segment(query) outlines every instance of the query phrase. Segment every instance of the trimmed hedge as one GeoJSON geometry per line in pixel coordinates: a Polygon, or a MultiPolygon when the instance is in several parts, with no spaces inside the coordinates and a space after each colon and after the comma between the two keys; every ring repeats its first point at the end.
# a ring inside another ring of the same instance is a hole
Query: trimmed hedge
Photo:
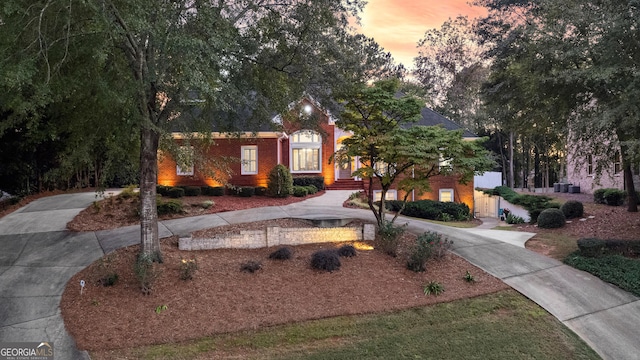
{"type": "Polygon", "coordinates": [[[579,249],[582,256],[589,257],[596,257],[602,254],[605,247],[605,241],[601,239],[595,238],[582,238],[577,241],[577,245],[579,249]]]}
{"type": "Polygon", "coordinates": [[[157,185],[156,188],[156,193],[162,196],[169,196],[169,189],[171,189],[171,186],[157,185]]]}
{"type": "Polygon", "coordinates": [[[263,186],[258,186],[254,188],[254,192],[256,196],[265,196],[267,193],[267,188],[263,186]]]}
{"type": "Polygon", "coordinates": [[[171,187],[167,192],[167,196],[173,198],[180,198],[184,196],[185,195],[185,191],[183,188],[177,187],[171,187]]]}
{"type": "Polygon", "coordinates": [[[192,186],[185,186],[184,188],[185,192],[185,196],[200,196],[201,194],[201,189],[200,187],[192,186]]]}
{"type": "Polygon", "coordinates": [[[560,209],[549,208],[542,211],[537,219],[538,227],[543,228],[550,229],[563,227],[566,223],[566,219],[563,213],[560,209]]]}
{"type": "Polygon", "coordinates": [[[225,193],[225,188],[221,186],[215,187],[208,186],[205,186],[201,187],[201,194],[207,196],[223,196],[225,193]]]}
{"type": "Polygon", "coordinates": [[[296,197],[304,197],[308,195],[308,191],[306,187],[304,186],[293,186],[293,195],[296,197]]]}
{"type": "Polygon", "coordinates": [[[569,200],[562,205],[560,209],[563,213],[567,219],[570,219],[582,217],[584,213],[584,208],[582,203],[578,201],[573,200],[569,200]]]}
{"type": "Polygon", "coordinates": [[[240,187],[236,188],[235,193],[237,196],[242,197],[252,197],[255,193],[255,189],[254,187],[244,186],[242,187],[240,187]]]}
{"type": "MultiPolygon", "coordinates": [[[[433,220],[442,220],[444,214],[456,221],[465,221],[469,219],[470,215],[470,209],[465,203],[442,202],[430,200],[418,200],[420,201],[408,202],[407,203],[402,213],[407,216],[433,220]]],[[[402,202],[397,202],[391,201],[391,208],[399,208],[402,202]]]]}
{"type": "Polygon", "coordinates": [[[296,186],[306,186],[311,185],[315,186],[317,190],[324,190],[325,186],[324,181],[324,177],[322,176],[296,176],[294,177],[293,178],[293,185],[296,186]]]}

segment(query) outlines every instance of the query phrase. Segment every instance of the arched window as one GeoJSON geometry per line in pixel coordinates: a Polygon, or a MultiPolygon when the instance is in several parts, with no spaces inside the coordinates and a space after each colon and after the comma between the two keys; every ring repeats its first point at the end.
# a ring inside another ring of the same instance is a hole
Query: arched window
{"type": "Polygon", "coordinates": [[[322,146],[322,140],[320,134],[311,130],[302,130],[292,134],[290,137],[290,168],[292,173],[317,173],[321,172],[322,146]]]}

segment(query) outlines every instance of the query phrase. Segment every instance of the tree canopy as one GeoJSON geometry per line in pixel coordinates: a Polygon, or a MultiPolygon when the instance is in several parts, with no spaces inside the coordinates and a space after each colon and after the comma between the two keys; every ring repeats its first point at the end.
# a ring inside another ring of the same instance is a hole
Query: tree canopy
{"type": "Polygon", "coordinates": [[[487,152],[475,141],[464,141],[461,131],[450,131],[438,126],[419,126],[412,123],[419,119],[422,103],[412,96],[396,96],[399,85],[397,80],[377,81],[373,86],[364,86],[357,92],[346,98],[345,110],[335,124],[340,128],[351,132],[354,135],[342,141],[343,147],[332,156],[337,163],[345,163],[358,156],[360,165],[353,175],[365,179],[368,183],[368,203],[380,226],[385,222],[385,195],[393,185],[405,193],[404,202],[414,189],[420,193],[430,190],[429,179],[438,175],[447,175],[456,177],[460,182],[465,183],[473,179],[473,175],[491,169],[494,164],[487,152]],[[381,184],[381,200],[377,207],[374,203],[373,189],[375,184],[381,184]]]}

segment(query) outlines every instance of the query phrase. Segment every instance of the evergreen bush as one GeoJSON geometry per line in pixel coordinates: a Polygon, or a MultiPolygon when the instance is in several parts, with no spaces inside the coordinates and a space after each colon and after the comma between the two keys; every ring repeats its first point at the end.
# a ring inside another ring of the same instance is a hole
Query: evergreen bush
{"type": "Polygon", "coordinates": [[[340,260],[338,254],[335,250],[321,250],[316,252],[312,255],[311,262],[311,266],[315,269],[331,272],[339,269],[341,265],[340,260]]]}
{"type": "Polygon", "coordinates": [[[293,179],[291,174],[289,170],[283,164],[278,164],[270,171],[268,180],[267,193],[269,196],[276,197],[287,197],[292,194],[293,183],[293,179]]]}
{"type": "Polygon", "coordinates": [[[254,192],[256,196],[265,196],[267,193],[267,188],[263,186],[258,186],[254,188],[254,192]]]}
{"type": "Polygon", "coordinates": [[[397,254],[397,250],[399,243],[399,239],[406,229],[404,226],[397,226],[393,223],[389,221],[385,221],[378,229],[377,238],[377,248],[381,249],[385,253],[395,257],[397,254]]]}
{"type": "Polygon", "coordinates": [[[626,192],[623,190],[616,189],[610,188],[612,189],[606,189],[606,190],[603,195],[604,201],[607,205],[612,206],[619,206],[623,204],[626,196],[626,192]]]}
{"type": "Polygon", "coordinates": [[[183,188],[177,187],[172,187],[167,191],[167,195],[172,198],[180,198],[184,196],[185,195],[185,191],[183,188]]]}
{"type": "Polygon", "coordinates": [[[296,197],[304,197],[308,195],[308,191],[306,187],[302,186],[293,186],[293,195],[296,197]]]}
{"type": "Polygon", "coordinates": [[[273,252],[269,255],[269,259],[280,260],[288,260],[292,258],[293,252],[290,247],[281,247],[273,252]]]}
{"type": "Polygon", "coordinates": [[[550,229],[555,228],[559,228],[564,226],[566,222],[566,219],[563,213],[560,209],[553,208],[549,208],[542,211],[538,217],[537,221],[538,227],[543,228],[550,229]]]}
{"type": "Polygon", "coordinates": [[[186,186],[185,188],[184,186],[185,196],[200,196],[201,194],[201,189],[200,187],[192,186],[186,186]]]}
{"type": "Polygon", "coordinates": [[[340,247],[337,251],[339,256],[342,257],[353,257],[357,255],[356,250],[354,246],[352,245],[347,244],[340,247]]]}
{"type": "Polygon", "coordinates": [[[569,200],[562,205],[560,209],[563,213],[567,219],[570,219],[582,217],[584,213],[584,208],[582,203],[578,201],[573,200],[569,200]]]}
{"type": "Polygon", "coordinates": [[[158,215],[175,214],[181,214],[183,211],[183,204],[180,200],[173,199],[166,201],[157,201],[157,211],[158,215]]]}
{"type": "Polygon", "coordinates": [[[293,185],[298,186],[306,186],[311,185],[315,186],[317,190],[322,190],[325,188],[324,181],[324,177],[322,176],[308,176],[304,175],[306,176],[297,176],[293,177],[293,185]]]}
{"type": "Polygon", "coordinates": [[[577,241],[577,245],[579,249],[582,256],[589,257],[594,257],[598,256],[602,254],[605,247],[605,241],[601,239],[595,238],[582,238],[577,241]]]}
{"type": "Polygon", "coordinates": [[[236,190],[236,195],[242,197],[252,197],[255,193],[255,188],[253,187],[248,186],[244,186],[242,187],[238,187],[236,190]]]}

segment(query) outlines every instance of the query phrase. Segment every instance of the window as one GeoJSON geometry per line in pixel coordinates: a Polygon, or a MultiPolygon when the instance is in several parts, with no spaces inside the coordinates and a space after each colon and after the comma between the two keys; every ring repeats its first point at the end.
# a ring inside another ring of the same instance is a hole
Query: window
{"type": "Polygon", "coordinates": [[[614,169],[614,174],[617,174],[621,172],[622,170],[621,161],[620,152],[616,151],[613,161],[614,169]]]}
{"type": "Polygon", "coordinates": [[[176,167],[176,174],[179,176],[190,176],[194,175],[193,154],[193,147],[188,147],[182,146],[179,151],[177,155],[177,161],[178,165],[176,167]],[[184,167],[180,166],[182,163],[184,167]]]}
{"type": "Polygon", "coordinates": [[[316,132],[308,130],[302,130],[291,135],[290,139],[291,155],[291,170],[293,173],[298,172],[321,172],[321,165],[322,153],[321,148],[322,144],[320,135],[316,132]]]}
{"type": "Polygon", "coordinates": [[[241,175],[250,175],[257,174],[258,170],[257,151],[258,151],[257,146],[254,145],[250,146],[241,146],[241,175]]]}
{"type": "Polygon", "coordinates": [[[444,202],[453,202],[454,200],[454,190],[452,189],[440,189],[439,192],[439,201],[444,202]]]}
{"type": "Polygon", "coordinates": [[[588,155],[587,158],[587,169],[588,175],[593,175],[593,159],[592,155],[588,155]]]}
{"type": "MultiPolygon", "coordinates": [[[[386,194],[385,199],[386,201],[391,200],[397,200],[397,191],[395,190],[388,190],[386,194]]],[[[373,194],[374,196],[374,201],[380,201],[382,192],[381,190],[374,190],[373,194]]]]}

